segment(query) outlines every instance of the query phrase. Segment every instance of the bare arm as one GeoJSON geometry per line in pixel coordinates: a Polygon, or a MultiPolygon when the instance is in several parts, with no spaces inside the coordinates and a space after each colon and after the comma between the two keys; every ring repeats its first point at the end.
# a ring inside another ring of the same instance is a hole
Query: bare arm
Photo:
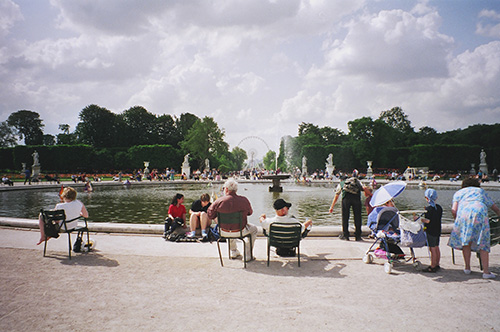
{"type": "Polygon", "coordinates": [[[493,204],[492,207],[491,207],[494,212],[499,216],[500,216],[500,208],[495,204],[493,204]]]}
{"type": "Polygon", "coordinates": [[[340,195],[341,194],[335,194],[335,195],[330,208],[329,211],[329,213],[332,213],[333,211],[334,206],[338,200],[338,199],[340,195]]]}
{"type": "Polygon", "coordinates": [[[89,215],[87,210],[85,206],[82,203],[82,208],[80,213],[84,218],[88,218],[89,215]]]}
{"type": "Polygon", "coordinates": [[[453,202],[452,209],[451,211],[454,218],[456,218],[456,216],[458,208],[458,202],[453,202]]]}

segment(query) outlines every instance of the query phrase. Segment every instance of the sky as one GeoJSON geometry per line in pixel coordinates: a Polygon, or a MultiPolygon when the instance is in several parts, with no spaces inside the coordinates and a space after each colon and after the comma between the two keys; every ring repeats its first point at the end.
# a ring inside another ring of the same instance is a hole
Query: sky
{"type": "Polygon", "coordinates": [[[319,0],[98,0],[0,0],[0,121],[5,121],[11,113],[22,110],[38,112],[45,125],[44,133],[55,135],[59,133],[58,124],[69,124],[74,131],[80,110],[93,103],[118,114],[134,106],[143,106],[152,114],[179,116],[183,113],[212,117],[225,132],[225,139],[231,149],[239,146],[261,158],[268,148],[277,151],[281,136],[296,136],[301,122],[337,128],[348,134],[348,122],[366,116],[376,120],[382,111],[401,106],[415,130],[427,126],[442,132],[480,124],[498,123],[500,118],[500,1],[464,0],[431,1],[319,0]]]}

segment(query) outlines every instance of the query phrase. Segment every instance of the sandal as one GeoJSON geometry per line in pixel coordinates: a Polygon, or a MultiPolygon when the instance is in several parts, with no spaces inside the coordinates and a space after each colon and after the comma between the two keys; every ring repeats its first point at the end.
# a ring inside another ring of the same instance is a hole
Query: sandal
{"type": "Polygon", "coordinates": [[[437,272],[438,268],[439,267],[434,267],[434,268],[430,266],[429,266],[421,271],[426,272],[433,273],[437,272]]]}

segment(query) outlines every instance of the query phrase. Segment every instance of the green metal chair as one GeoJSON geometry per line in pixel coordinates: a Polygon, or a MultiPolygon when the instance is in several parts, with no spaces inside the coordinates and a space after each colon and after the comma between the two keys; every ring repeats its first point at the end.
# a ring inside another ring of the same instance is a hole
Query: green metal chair
{"type": "Polygon", "coordinates": [[[267,248],[267,266],[269,266],[270,258],[270,247],[290,249],[295,249],[296,255],[298,259],[298,265],[300,268],[300,242],[302,238],[302,234],[301,233],[302,227],[300,223],[285,223],[275,222],[270,224],[268,237],[267,248]]]}
{"type": "Polygon", "coordinates": [[[243,219],[242,212],[227,213],[223,213],[217,212],[217,220],[219,227],[220,233],[220,237],[217,241],[218,250],[221,266],[223,266],[223,261],[219,242],[223,239],[226,239],[228,244],[228,254],[230,258],[230,246],[229,239],[239,239],[243,241],[244,255],[243,259],[244,263],[244,268],[246,268],[246,256],[246,247],[244,238],[248,237],[250,242],[250,252],[253,252],[252,248],[251,233],[243,235],[243,228],[242,230],[243,219]],[[222,231],[229,232],[227,231],[237,225],[239,230],[239,231],[231,231],[232,236],[223,235],[222,231]]]}
{"type": "MultiPolygon", "coordinates": [[[[71,261],[71,252],[72,248],[71,241],[71,232],[83,233],[85,232],[87,236],[87,247],[90,251],[90,240],[87,220],[83,217],[79,217],[71,220],[66,220],[65,211],[61,209],[59,210],[43,210],[42,208],[41,213],[44,224],[49,223],[57,222],[62,220],[63,221],[60,226],[60,232],[68,234],[68,243],[69,247],[68,256],[71,261]],[[67,223],[71,222],[78,219],[80,219],[84,221],[85,226],[78,226],[72,229],[67,229],[67,223]]],[[[47,235],[45,240],[43,256],[46,257],[47,240],[48,242],[47,235]]]]}

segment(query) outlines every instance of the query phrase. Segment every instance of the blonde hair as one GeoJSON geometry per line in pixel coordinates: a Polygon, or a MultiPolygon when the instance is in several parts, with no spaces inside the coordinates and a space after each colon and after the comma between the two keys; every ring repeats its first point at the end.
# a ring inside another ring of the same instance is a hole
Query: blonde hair
{"type": "Polygon", "coordinates": [[[75,189],[71,187],[65,187],[63,190],[62,194],[59,196],[63,199],[66,199],[72,201],[73,201],[76,199],[77,195],[77,193],[75,189]]]}

